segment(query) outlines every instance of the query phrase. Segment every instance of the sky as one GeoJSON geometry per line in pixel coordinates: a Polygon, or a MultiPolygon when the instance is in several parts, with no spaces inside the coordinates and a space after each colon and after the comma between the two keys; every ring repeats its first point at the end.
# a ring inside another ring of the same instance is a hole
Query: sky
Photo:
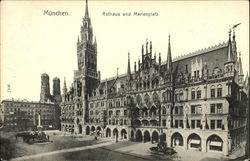
{"type": "MultiPolygon", "coordinates": [[[[248,1],[157,1],[88,1],[90,19],[93,27],[93,32],[96,37],[98,48],[98,68],[101,72],[101,80],[115,75],[119,67],[119,74],[125,73],[127,69],[127,62],[128,52],[130,52],[131,64],[131,69],[134,69],[133,65],[141,56],[141,45],[145,45],[146,39],[153,42],[153,52],[160,53],[161,51],[162,61],[166,61],[168,42],[168,35],[171,34],[171,49],[173,58],[201,49],[221,43],[228,40],[228,31],[234,24],[241,23],[235,31],[237,44],[237,49],[241,52],[244,74],[249,73],[249,17],[248,13],[249,5],[248,1]],[[153,13],[157,12],[158,16],[122,16],[126,12],[153,13]],[[104,16],[102,12],[120,13],[121,16],[104,16]]],[[[54,77],[59,77],[61,81],[61,89],[65,76],[68,88],[73,81],[73,74],[77,67],[77,59],[76,44],[85,10],[85,1],[2,1],[1,7],[1,100],[9,98],[33,100],[34,101],[39,101],[41,85],[41,74],[45,72],[50,76],[50,89],[52,94],[52,81],[54,77]],[[68,12],[69,16],[49,16],[44,14],[45,10],[52,11],[68,12]]]]}

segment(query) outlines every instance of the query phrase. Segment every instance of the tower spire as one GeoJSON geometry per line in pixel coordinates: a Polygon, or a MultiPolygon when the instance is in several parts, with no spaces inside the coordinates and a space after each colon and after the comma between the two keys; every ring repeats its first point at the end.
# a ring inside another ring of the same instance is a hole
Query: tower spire
{"type": "Polygon", "coordinates": [[[152,41],[150,41],[150,55],[152,52],[152,41]]]}
{"type": "Polygon", "coordinates": [[[243,72],[242,64],[241,57],[241,53],[239,53],[239,75],[244,75],[243,72]]]}
{"type": "Polygon", "coordinates": [[[88,7],[88,0],[86,0],[86,4],[85,13],[85,18],[89,18],[88,7]]]}
{"type": "Polygon", "coordinates": [[[64,81],[63,90],[63,94],[66,94],[67,92],[66,79],[64,76],[64,81]]]}
{"type": "Polygon", "coordinates": [[[136,72],[136,62],[134,62],[134,72],[136,72]]]}
{"type": "Polygon", "coordinates": [[[118,73],[119,69],[119,68],[115,68],[117,69],[117,79],[119,75],[118,73]]]}
{"type": "Polygon", "coordinates": [[[127,76],[129,80],[131,75],[130,62],[130,52],[128,52],[128,61],[127,72],[127,76]]]}
{"type": "Polygon", "coordinates": [[[229,35],[228,48],[228,55],[227,53],[228,57],[228,62],[234,61],[233,60],[232,52],[231,39],[231,29],[229,29],[229,35]]]}
{"type": "Polygon", "coordinates": [[[161,53],[159,53],[159,66],[161,66],[161,53]]]}
{"type": "Polygon", "coordinates": [[[167,61],[167,71],[172,71],[172,61],[171,50],[170,39],[170,35],[169,33],[168,40],[168,48],[167,61]]]}

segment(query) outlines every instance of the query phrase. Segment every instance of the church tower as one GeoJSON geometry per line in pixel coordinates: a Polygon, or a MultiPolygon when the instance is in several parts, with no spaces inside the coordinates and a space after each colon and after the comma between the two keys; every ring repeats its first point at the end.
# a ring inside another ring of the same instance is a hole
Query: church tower
{"type": "Polygon", "coordinates": [[[94,42],[93,41],[93,31],[90,16],[89,18],[88,7],[88,1],[86,0],[86,4],[85,15],[82,21],[82,24],[80,34],[80,39],[78,35],[77,46],[77,52],[78,66],[78,70],[84,70],[86,73],[89,68],[92,72],[96,72],[97,68],[97,45],[96,38],[94,42]]]}
{"type": "Polygon", "coordinates": [[[61,95],[60,83],[60,79],[57,77],[56,76],[53,80],[53,98],[56,103],[60,104],[62,100],[61,95]]]}
{"type": "MultiPolygon", "coordinates": [[[[78,127],[78,129],[81,129],[88,120],[88,108],[87,97],[92,95],[94,89],[99,85],[100,81],[100,73],[97,69],[97,44],[96,37],[93,41],[93,31],[88,9],[88,1],[86,0],[85,14],[84,15],[80,31],[80,38],[78,35],[77,44],[77,59],[78,67],[76,71],[74,73],[74,85],[73,83],[74,91],[74,102],[76,111],[75,112],[80,114],[75,119],[76,127],[78,127]]],[[[84,132],[82,130],[77,130],[82,132],[84,132]]]]}
{"type": "Polygon", "coordinates": [[[44,72],[41,76],[41,89],[40,98],[40,102],[48,102],[46,101],[50,100],[51,97],[50,92],[49,75],[45,73],[44,72]]]}

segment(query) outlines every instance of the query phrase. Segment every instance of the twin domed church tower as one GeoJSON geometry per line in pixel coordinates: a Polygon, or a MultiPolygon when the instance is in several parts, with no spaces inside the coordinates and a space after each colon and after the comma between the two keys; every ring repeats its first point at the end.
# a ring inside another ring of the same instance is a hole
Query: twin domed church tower
{"type": "Polygon", "coordinates": [[[56,76],[53,80],[53,92],[51,96],[50,91],[49,75],[45,73],[44,72],[41,76],[41,89],[40,98],[40,102],[53,102],[59,104],[60,104],[62,100],[61,95],[60,83],[60,79],[57,77],[56,76]]]}

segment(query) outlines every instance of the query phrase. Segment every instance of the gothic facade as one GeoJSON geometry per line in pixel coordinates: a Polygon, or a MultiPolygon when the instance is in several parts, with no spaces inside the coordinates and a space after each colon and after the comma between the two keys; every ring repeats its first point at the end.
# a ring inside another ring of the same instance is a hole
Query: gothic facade
{"type": "Polygon", "coordinates": [[[126,139],[145,142],[157,142],[161,140],[165,141],[169,147],[179,146],[185,149],[196,149],[204,152],[213,151],[220,152],[227,155],[242,144],[245,138],[246,117],[248,81],[244,77],[240,55],[238,54],[237,49],[234,30],[229,32],[229,37],[226,42],[180,57],[172,59],[170,35],[168,39],[168,46],[167,61],[161,61],[161,52],[157,58],[152,52],[152,42],[146,41],[146,45],[142,45],[141,55],[141,59],[134,63],[134,70],[132,71],[130,65],[130,56],[128,52],[128,60],[127,73],[106,79],[100,80],[100,73],[97,69],[97,43],[93,36],[93,32],[91,22],[88,11],[88,5],[86,2],[86,8],[80,35],[77,42],[77,50],[78,68],[74,73],[74,81],[68,91],[65,80],[64,83],[61,107],[61,127],[62,131],[74,134],[90,135],[94,135],[98,134],[102,137],[114,138],[119,140],[126,139]]]}

